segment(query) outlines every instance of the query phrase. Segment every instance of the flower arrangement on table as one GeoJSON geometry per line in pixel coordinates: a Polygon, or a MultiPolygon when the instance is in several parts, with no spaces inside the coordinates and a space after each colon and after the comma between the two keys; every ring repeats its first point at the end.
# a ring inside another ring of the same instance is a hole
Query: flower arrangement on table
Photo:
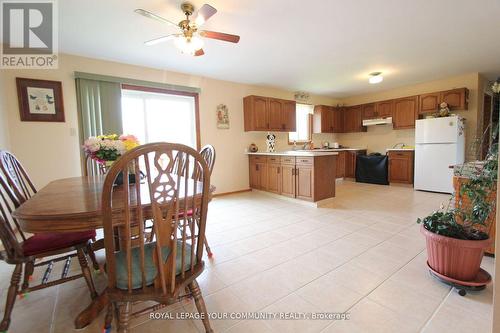
{"type": "Polygon", "coordinates": [[[128,151],[140,145],[139,140],[133,135],[124,135],[111,134],[107,135],[102,135],[94,137],[89,137],[84,143],[83,148],[86,154],[92,159],[101,164],[109,166],[127,151],[128,151]]]}

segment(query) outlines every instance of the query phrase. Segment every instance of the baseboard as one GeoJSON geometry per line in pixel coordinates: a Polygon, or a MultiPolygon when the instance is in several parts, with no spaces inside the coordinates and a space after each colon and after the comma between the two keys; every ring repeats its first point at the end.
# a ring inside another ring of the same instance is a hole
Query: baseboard
{"type": "Polygon", "coordinates": [[[250,189],[244,189],[242,190],[232,191],[228,192],[218,193],[213,194],[212,197],[218,197],[230,195],[242,193],[246,192],[250,192],[252,190],[250,189]]]}

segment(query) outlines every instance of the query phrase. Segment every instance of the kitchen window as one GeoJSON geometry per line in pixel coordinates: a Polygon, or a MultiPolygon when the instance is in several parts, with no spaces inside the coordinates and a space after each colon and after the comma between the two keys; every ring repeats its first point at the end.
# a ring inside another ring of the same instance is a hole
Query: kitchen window
{"type": "Polygon", "coordinates": [[[122,85],[122,118],[123,132],[126,134],[134,134],[142,143],[161,142],[182,143],[195,149],[199,149],[199,127],[198,104],[198,95],[194,93],[188,93],[172,91],[162,89],[141,87],[122,85]]]}
{"type": "Polygon", "coordinates": [[[311,140],[312,132],[312,117],[314,110],[314,106],[307,104],[302,104],[296,103],[296,132],[289,132],[288,138],[289,144],[293,144],[294,141],[298,143],[303,143],[307,142],[311,140]]]}

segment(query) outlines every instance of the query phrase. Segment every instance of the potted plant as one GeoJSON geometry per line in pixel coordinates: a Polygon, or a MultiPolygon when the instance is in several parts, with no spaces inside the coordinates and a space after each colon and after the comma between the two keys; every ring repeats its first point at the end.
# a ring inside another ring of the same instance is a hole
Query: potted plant
{"type": "Polygon", "coordinates": [[[428,264],[435,272],[450,278],[461,281],[471,281],[475,279],[479,271],[484,252],[494,240],[483,230],[489,230],[488,223],[495,219],[489,219],[490,214],[495,211],[496,199],[490,194],[496,190],[498,167],[498,144],[493,144],[485,161],[481,163],[473,163],[468,181],[460,183],[458,192],[450,199],[450,203],[446,209],[443,206],[440,210],[416,221],[422,224],[421,231],[426,238],[426,244],[428,256],[428,264]]]}

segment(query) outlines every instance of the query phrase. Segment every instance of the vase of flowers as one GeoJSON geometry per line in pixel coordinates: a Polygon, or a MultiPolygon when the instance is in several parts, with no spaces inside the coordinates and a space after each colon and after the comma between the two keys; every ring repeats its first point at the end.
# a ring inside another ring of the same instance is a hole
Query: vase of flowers
{"type": "MultiPolygon", "coordinates": [[[[93,137],[89,137],[84,143],[83,148],[85,153],[93,160],[100,164],[104,165],[107,170],[116,160],[126,152],[140,145],[138,138],[132,135],[125,135],[109,134],[107,135],[101,135],[93,137]]],[[[116,179],[115,184],[119,185],[123,184],[123,175],[120,173],[116,179]]],[[[135,183],[135,175],[132,171],[129,176],[129,183],[135,183]]]]}

